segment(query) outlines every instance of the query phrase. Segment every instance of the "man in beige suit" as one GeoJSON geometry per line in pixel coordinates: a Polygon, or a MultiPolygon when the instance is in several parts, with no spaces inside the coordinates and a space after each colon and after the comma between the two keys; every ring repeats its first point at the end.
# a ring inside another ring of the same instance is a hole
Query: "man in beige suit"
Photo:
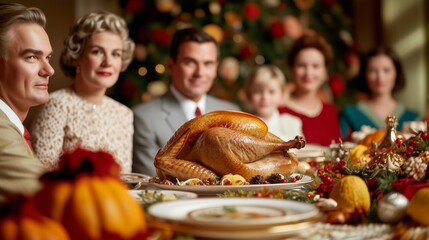
{"type": "Polygon", "coordinates": [[[26,130],[22,123],[26,117],[30,107],[45,103],[49,98],[48,87],[49,77],[53,75],[54,71],[49,62],[52,51],[51,45],[45,29],[46,19],[42,11],[36,8],[30,8],[14,3],[10,4],[0,3],[0,201],[4,201],[8,195],[16,193],[31,194],[39,189],[40,184],[38,179],[45,170],[41,163],[33,154],[31,146],[24,137],[26,130]]]}

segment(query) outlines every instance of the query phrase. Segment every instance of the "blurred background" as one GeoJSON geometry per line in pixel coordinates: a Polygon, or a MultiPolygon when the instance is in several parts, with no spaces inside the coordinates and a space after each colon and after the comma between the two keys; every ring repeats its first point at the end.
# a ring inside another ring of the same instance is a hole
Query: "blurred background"
{"type": "MultiPolygon", "coordinates": [[[[289,76],[286,61],[288,50],[295,39],[305,32],[316,32],[324,36],[334,49],[335,59],[329,70],[330,75],[325,87],[328,100],[336,104],[339,111],[346,103],[354,102],[360,95],[354,89],[351,83],[359,70],[360,64],[359,58],[364,52],[377,45],[384,44],[392,46],[400,56],[404,67],[407,80],[407,88],[398,95],[398,99],[424,116],[427,110],[428,102],[427,94],[429,87],[429,2],[425,0],[264,0],[257,1],[251,0],[112,0],[23,0],[14,2],[19,2],[25,5],[38,7],[44,11],[47,17],[47,29],[54,52],[52,64],[56,71],[50,82],[50,92],[68,86],[71,82],[62,73],[58,64],[63,40],[68,32],[69,26],[79,17],[89,12],[99,10],[108,10],[125,18],[130,28],[130,35],[136,43],[135,59],[126,71],[122,73],[118,82],[109,92],[110,96],[130,107],[153,98],[166,91],[169,81],[169,76],[165,66],[168,56],[169,42],[176,29],[188,26],[202,27],[220,42],[221,55],[218,79],[210,93],[226,100],[233,101],[245,107],[245,100],[241,89],[243,81],[253,66],[261,64],[276,64],[289,76]]],[[[39,108],[33,108],[24,124],[29,124],[39,108]]]]}

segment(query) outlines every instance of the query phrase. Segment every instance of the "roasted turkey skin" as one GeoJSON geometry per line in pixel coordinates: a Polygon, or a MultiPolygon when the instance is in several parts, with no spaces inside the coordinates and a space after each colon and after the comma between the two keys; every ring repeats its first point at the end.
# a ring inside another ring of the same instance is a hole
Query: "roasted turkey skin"
{"type": "Polygon", "coordinates": [[[299,149],[305,146],[305,142],[303,136],[297,136],[294,140],[284,141],[268,131],[267,125],[259,118],[251,114],[237,111],[214,111],[195,118],[182,125],[175,133],[165,146],[158,151],[154,162],[159,178],[170,178],[184,180],[191,178],[207,179],[232,173],[241,175],[249,181],[254,175],[260,175],[267,177],[273,173],[278,173],[288,176],[294,172],[298,164],[295,154],[288,151],[291,147],[299,149]]]}

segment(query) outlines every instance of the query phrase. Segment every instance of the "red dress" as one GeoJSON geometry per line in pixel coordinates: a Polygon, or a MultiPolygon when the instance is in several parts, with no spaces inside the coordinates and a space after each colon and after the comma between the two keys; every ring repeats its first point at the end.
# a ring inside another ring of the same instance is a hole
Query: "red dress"
{"type": "Polygon", "coordinates": [[[302,127],[303,133],[307,143],[312,144],[318,144],[324,146],[329,146],[333,139],[335,142],[339,142],[340,136],[340,128],[339,124],[338,115],[335,106],[331,104],[323,103],[323,106],[321,112],[318,116],[311,117],[297,112],[285,106],[279,108],[279,113],[288,113],[292,115],[296,116],[300,118],[302,122],[302,127]]]}

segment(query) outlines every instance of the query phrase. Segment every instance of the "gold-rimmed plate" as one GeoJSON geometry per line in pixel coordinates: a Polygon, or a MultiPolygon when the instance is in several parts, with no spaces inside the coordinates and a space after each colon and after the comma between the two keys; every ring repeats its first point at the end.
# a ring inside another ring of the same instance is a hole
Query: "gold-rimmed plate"
{"type": "Polygon", "coordinates": [[[278,199],[256,198],[200,198],[196,199],[181,200],[170,202],[164,202],[153,205],[148,209],[148,214],[156,219],[171,222],[189,224],[197,226],[205,226],[229,228],[251,228],[257,226],[279,224],[285,224],[309,219],[318,215],[319,211],[315,205],[295,201],[278,199]]]}
{"type": "Polygon", "coordinates": [[[158,229],[163,229],[183,233],[188,233],[194,236],[199,237],[218,239],[276,239],[291,236],[297,237],[311,233],[314,225],[321,219],[319,211],[314,205],[288,200],[257,198],[251,198],[247,199],[239,198],[222,199],[216,198],[200,198],[198,199],[180,200],[172,202],[165,202],[153,205],[147,210],[150,225],[158,229]],[[236,212],[232,214],[224,208],[235,208],[236,212]]]}

